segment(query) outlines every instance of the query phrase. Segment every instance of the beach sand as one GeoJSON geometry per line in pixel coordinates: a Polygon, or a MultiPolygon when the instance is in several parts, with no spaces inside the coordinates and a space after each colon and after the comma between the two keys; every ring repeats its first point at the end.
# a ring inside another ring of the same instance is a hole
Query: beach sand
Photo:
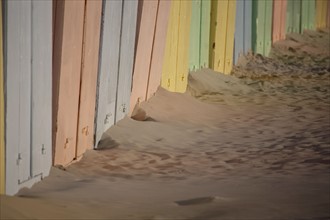
{"type": "Polygon", "coordinates": [[[330,79],[329,30],[308,31],[301,35],[291,34],[285,40],[276,43],[269,58],[251,54],[241,58],[239,64],[234,68],[231,76],[222,75],[206,68],[190,74],[188,88],[185,94],[171,93],[160,88],[154,97],[139,107],[147,114],[140,121],[127,117],[111,128],[105,133],[99,145],[100,149],[87,151],[80,161],[62,169],[52,168],[50,176],[35,185],[30,189],[22,189],[15,197],[1,196],[1,219],[31,218],[36,219],[141,219],[149,220],[174,219],[208,220],[221,219],[269,219],[280,220],[284,219],[319,220],[330,219],[330,79]]]}

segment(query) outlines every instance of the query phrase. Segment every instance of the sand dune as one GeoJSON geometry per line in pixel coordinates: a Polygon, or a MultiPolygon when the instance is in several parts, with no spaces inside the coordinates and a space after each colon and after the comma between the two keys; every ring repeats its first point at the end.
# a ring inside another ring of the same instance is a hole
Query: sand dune
{"type": "Polygon", "coordinates": [[[88,151],[80,161],[62,170],[53,167],[50,176],[30,189],[21,190],[16,197],[1,196],[1,218],[71,219],[211,219],[330,219],[330,181],[329,177],[330,161],[330,83],[329,54],[324,48],[329,48],[329,32],[325,30],[321,32],[306,32],[304,36],[292,35],[286,40],[276,44],[271,58],[250,54],[241,60],[239,65],[233,69],[233,76],[225,76],[207,69],[191,73],[186,94],[171,93],[160,88],[154,97],[139,107],[145,111],[147,120],[136,120],[127,117],[105,133],[100,143],[100,150],[88,151]]]}

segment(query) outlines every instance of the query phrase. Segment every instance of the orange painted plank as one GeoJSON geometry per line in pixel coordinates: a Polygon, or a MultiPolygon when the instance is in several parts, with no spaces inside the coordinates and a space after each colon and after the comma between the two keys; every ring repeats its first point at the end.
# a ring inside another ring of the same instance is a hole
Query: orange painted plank
{"type": "Polygon", "coordinates": [[[84,10],[85,1],[57,1],[56,13],[54,47],[53,68],[53,82],[54,88],[53,93],[55,105],[53,110],[55,114],[55,121],[53,121],[55,135],[54,164],[68,165],[76,156],[76,144],[78,112],[79,94],[81,67],[82,41],[83,33],[84,10]]]}
{"type": "Polygon", "coordinates": [[[79,108],[79,112],[77,140],[77,157],[79,157],[88,149],[93,148],[94,138],[94,117],[95,113],[96,91],[96,86],[97,82],[99,49],[100,31],[102,7],[102,1],[86,1],[85,12],[84,28],[83,51],[81,77],[80,97],[79,108]]]}
{"type": "Polygon", "coordinates": [[[151,64],[149,76],[149,82],[147,92],[147,99],[151,98],[154,94],[160,85],[162,69],[166,42],[166,38],[170,9],[171,1],[165,0],[160,0],[159,5],[157,18],[156,29],[155,33],[151,64]]]}
{"type": "Polygon", "coordinates": [[[285,25],[286,18],[286,14],[287,0],[275,0],[277,1],[273,1],[273,24],[272,41],[273,43],[280,40],[285,39],[285,31],[286,23],[285,25]]]}
{"type": "Polygon", "coordinates": [[[158,0],[150,1],[144,0],[141,13],[141,18],[139,26],[140,27],[137,45],[136,56],[135,60],[133,78],[132,91],[130,99],[130,111],[131,113],[137,103],[141,102],[146,100],[146,96],[149,76],[154,39],[157,13],[159,1],[158,0]]]}

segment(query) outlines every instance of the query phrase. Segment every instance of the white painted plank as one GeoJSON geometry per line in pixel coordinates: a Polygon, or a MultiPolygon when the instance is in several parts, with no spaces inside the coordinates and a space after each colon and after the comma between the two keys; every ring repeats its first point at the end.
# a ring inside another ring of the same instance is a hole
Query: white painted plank
{"type": "Polygon", "coordinates": [[[98,82],[98,87],[97,89],[98,95],[96,103],[97,107],[96,116],[96,128],[95,147],[96,147],[104,132],[114,124],[115,120],[115,110],[117,87],[119,57],[119,50],[121,30],[122,4],[123,4],[122,0],[116,1],[104,1],[103,4],[102,27],[100,45],[99,71],[98,82]]]}
{"type": "Polygon", "coordinates": [[[52,141],[51,143],[52,133],[52,86],[52,1],[32,1],[32,80],[32,146],[32,173],[33,177],[42,174],[43,178],[48,175],[52,162],[52,141]]]}
{"type": "Polygon", "coordinates": [[[133,1],[125,0],[123,8],[122,35],[120,47],[120,60],[119,69],[117,97],[116,114],[115,118],[116,123],[127,115],[130,107],[130,98],[132,82],[132,77],[134,58],[134,54],[136,31],[137,11],[138,5],[138,1],[133,1]]]}

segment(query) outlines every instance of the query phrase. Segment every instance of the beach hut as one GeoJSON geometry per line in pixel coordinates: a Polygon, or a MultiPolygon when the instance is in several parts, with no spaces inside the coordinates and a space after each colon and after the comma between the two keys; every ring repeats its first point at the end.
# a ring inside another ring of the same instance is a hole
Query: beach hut
{"type": "Polygon", "coordinates": [[[272,41],[272,23],[273,1],[271,0],[255,0],[254,2],[253,0],[252,17],[252,43],[253,51],[256,53],[261,54],[265,56],[268,56],[271,49],[272,41]]]}
{"type": "Polygon", "coordinates": [[[161,86],[169,91],[182,93],[186,91],[187,84],[188,80],[189,64],[189,42],[190,30],[191,8],[191,1],[179,0],[177,1],[172,1],[171,3],[170,16],[168,26],[166,39],[166,43],[162,73],[161,86]]]}
{"type": "MultiPolygon", "coordinates": [[[[5,112],[6,141],[5,146],[6,163],[5,190],[6,194],[13,195],[21,188],[25,187],[29,187],[49,174],[52,160],[51,125],[51,103],[52,87],[51,83],[52,65],[52,1],[27,1],[4,1],[4,13],[4,64],[5,112]]],[[[1,133],[1,153],[3,153],[3,130],[1,133]]],[[[3,118],[3,101],[1,98],[1,115],[3,118]]],[[[1,182],[3,183],[3,163],[2,166],[1,182]]]]}
{"type": "Polygon", "coordinates": [[[96,113],[95,122],[96,126],[95,135],[95,140],[94,145],[96,147],[105,131],[117,122],[125,117],[129,113],[130,105],[130,100],[134,60],[137,17],[138,5],[138,1],[122,0],[116,1],[103,1],[103,5],[100,48],[99,53],[99,69],[97,85],[96,113]]]}

